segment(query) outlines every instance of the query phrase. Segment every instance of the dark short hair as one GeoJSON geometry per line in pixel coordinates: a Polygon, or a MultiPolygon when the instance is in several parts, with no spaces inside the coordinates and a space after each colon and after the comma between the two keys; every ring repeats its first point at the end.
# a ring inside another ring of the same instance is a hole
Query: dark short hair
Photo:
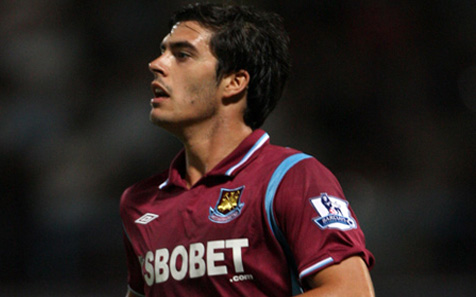
{"type": "Polygon", "coordinates": [[[213,35],[210,42],[210,47],[212,52],[218,60],[217,71],[217,81],[225,75],[241,70],[246,70],[250,75],[247,97],[247,108],[244,114],[244,122],[253,129],[259,128],[264,122],[266,118],[275,107],[282,94],[284,86],[290,71],[289,38],[283,24],[282,18],[275,13],[258,11],[246,6],[207,4],[196,3],[184,7],[173,15],[169,23],[170,29],[178,22],[189,21],[196,21],[202,26],[212,31],[213,35]]]}

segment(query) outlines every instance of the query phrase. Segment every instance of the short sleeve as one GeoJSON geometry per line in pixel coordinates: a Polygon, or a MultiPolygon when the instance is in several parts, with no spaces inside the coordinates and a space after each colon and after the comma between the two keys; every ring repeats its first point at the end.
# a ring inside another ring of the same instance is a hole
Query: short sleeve
{"type": "Polygon", "coordinates": [[[278,226],[282,231],[290,248],[296,264],[300,280],[330,265],[336,264],[351,256],[360,255],[370,269],[373,265],[374,261],[373,255],[366,249],[364,236],[357,219],[343,193],[341,186],[333,174],[314,158],[309,158],[298,163],[288,171],[281,181],[274,200],[274,210],[278,226]]]}
{"type": "Polygon", "coordinates": [[[125,231],[123,231],[123,238],[125,249],[126,255],[126,259],[128,274],[128,278],[127,280],[129,288],[135,293],[142,295],[144,295],[144,282],[141,271],[141,266],[139,260],[134,251],[130,241],[125,231]]]}

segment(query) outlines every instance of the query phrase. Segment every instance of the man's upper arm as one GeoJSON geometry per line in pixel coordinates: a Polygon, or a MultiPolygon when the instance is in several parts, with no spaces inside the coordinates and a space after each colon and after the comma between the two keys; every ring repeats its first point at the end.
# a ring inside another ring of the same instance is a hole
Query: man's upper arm
{"type": "Polygon", "coordinates": [[[126,295],[126,297],[138,297],[140,296],[135,294],[129,290],[126,295]]]}
{"type": "Polygon", "coordinates": [[[140,295],[135,293],[130,290],[129,289],[125,297],[144,297],[144,295],[140,295]]]}
{"type": "Polygon", "coordinates": [[[144,280],[142,276],[141,267],[137,256],[135,253],[131,243],[125,229],[124,228],[124,232],[123,239],[125,248],[126,256],[126,260],[128,275],[127,281],[130,289],[128,291],[126,297],[133,296],[131,297],[140,296],[145,296],[141,295],[143,291],[144,285],[144,280]],[[130,292],[134,290],[136,292],[130,292]]]}
{"type": "Polygon", "coordinates": [[[312,157],[298,163],[283,177],[280,188],[274,200],[274,209],[278,227],[284,232],[287,243],[292,251],[298,273],[304,288],[315,288],[323,296],[355,296],[348,294],[356,292],[358,296],[373,296],[373,289],[368,267],[372,267],[374,262],[373,255],[365,248],[365,238],[354,213],[345,197],[338,181],[330,171],[312,157]]]}
{"type": "Polygon", "coordinates": [[[309,297],[313,296],[328,297],[336,297],[340,296],[351,297],[374,297],[375,295],[372,282],[368,268],[360,256],[354,256],[344,260],[338,264],[332,265],[314,274],[309,276],[304,280],[312,289],[300,296],[305,296],[309,297]]]}

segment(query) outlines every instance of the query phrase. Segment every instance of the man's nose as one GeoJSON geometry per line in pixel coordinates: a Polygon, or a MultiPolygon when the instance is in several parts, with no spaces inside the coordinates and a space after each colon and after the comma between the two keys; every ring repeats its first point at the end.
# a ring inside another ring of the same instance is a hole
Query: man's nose
{"type": "Polygon", "coordinates": [[[159,75],[165,76],[167,72],[166,71],[166,66],[164,65],[163,56],[164,55],[161,55],[154,60],[148,64],[149,70],[155,75],[159,75]]]}

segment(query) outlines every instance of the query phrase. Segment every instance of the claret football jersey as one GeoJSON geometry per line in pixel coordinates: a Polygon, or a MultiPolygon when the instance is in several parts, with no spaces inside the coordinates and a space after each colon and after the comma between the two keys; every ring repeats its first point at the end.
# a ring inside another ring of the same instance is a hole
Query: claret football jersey
{"type": "Polygon", "coordinates": [[[261,130],[256,130],[248,137],[228,156],[188,190],[184,179],[185,156],[183,151],[178,154],[167,171],[144,180],[128,188],[121,198],[120,210],[124,228],[124,240],[126,248],[129,288],[138,295],[154,296],[291,296],[294,283],[303,284],[304,278],[354,255],[360,255],[370,268],[373,264],[373,255],[366,249],[364,237],[356,217],[349,205],[338,182],[331,172],[314,158],[303,154],[295,150],[270,144],[268,134],[261,130]]]}

